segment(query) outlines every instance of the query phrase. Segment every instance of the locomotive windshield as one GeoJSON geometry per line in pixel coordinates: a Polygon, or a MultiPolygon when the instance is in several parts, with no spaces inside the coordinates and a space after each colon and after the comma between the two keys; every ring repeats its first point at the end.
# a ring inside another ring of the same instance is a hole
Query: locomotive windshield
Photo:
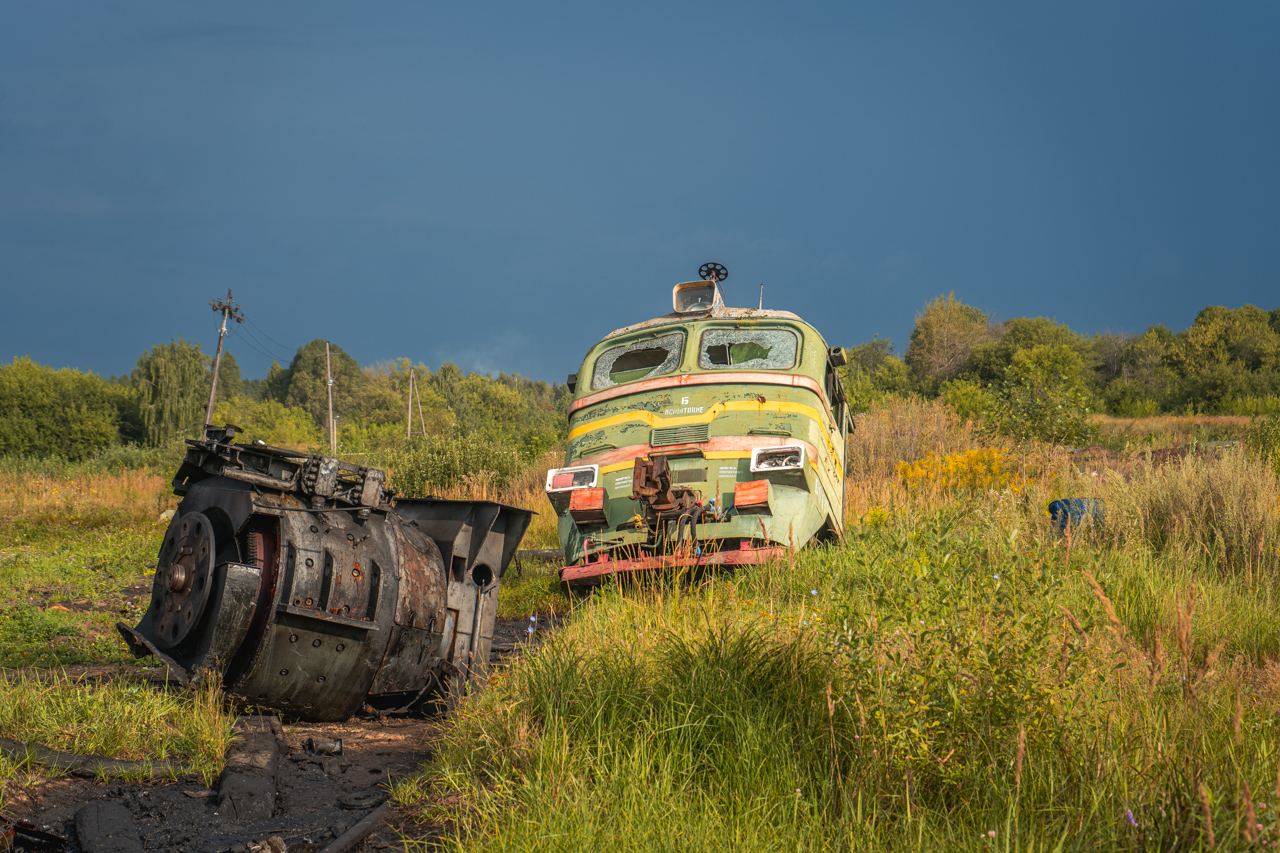
{"type": "Polygon", "coordinates": [[[773,370],[794,368],[799,341],[795,333],[786,329],[710,329],[702,334],[699,356],[699,367],[703,369],[722,369],[730,367],[773,370]]]}
{"type": "Polygon", "coordinates": [[[641,379],[669,374],[675,371],[680,363],[684,341],[684,333],[676,332],[638,341],[608,349],[597,359],[593,373],[592,388],[597,390],[641,379]]]}

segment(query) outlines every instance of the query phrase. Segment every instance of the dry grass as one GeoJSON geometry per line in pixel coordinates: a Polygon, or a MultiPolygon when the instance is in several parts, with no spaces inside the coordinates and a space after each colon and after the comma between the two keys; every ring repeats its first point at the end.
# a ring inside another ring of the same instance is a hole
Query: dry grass
{"type": "Polygon", "coordinates": [[[31,521],[54,520],[74,515],[82,516],[108,514],[120,519],[149,524],[161,512],[177,505],[177,499],[171,494],[167,478],[151,470],[81,471],[70,469],[62,474],[34,473],[0,470],[0,520],[22,519],[31,521]]]}
{"type": "Polygon", "coordinates": [[[898,462],[912,463],[930,453],[944,455],[977,447],[978,441],[973,424],[962,420],[943,400],[924,400],[914,398],[893,398],[874,404],[869,412],[857,416],[855,430],[849,441],[847,468],[849,476],[854,479],[892,475],[898,462]]]}
{"type": "Polygon", "coordinates": [[[1240,452],[1225,452],[1211,458],[1184,457],[1181,461],[1163,466],[1136,465],[1128,482],[1114,473],[1108,476],[1102,494],[1107,502],[1108,528],[1118,544],[1140,540],[1158,552],[1177,554],[1189,560],[1206,558],[1225,574],[1242,576],[1251,583],[1260,572],[1273,574],[1280,566],[1280,486],[1269,468],[1240,452]]]}
{"type": "Polygon", "coordinates": [[[913,463],[931,454],[941,456],[977,448],[979,443],[973,423],[963,420],[941,400],[922,400],[918,398],[891,398],[874,404],[869,412],[857,416],[855,430],[850,437],[847,450],[846,515],[851,518],[858,518],[868,513],[933,500],[925,495],[908,493],[895,471],[900,462],[913,463]]]}
{"type": "Polygon", "coordinates": [[[1089,423],[1098,429],[1101,436],[1114,442],[1123,442],[1133,448],[1161,448],[1182,445],[1194,440],[1243,440],[1251,419],[1245,416],[1208,415],[1190,416],[1165,415],[1135,418],[1125,418],[1099,414],[1089,415],[1089,423]]]}

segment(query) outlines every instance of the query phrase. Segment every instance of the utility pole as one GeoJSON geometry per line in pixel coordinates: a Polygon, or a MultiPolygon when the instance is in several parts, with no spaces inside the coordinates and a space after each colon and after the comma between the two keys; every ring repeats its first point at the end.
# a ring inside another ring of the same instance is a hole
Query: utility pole
{"type": "Polygon", "coordinates": [[[414,398],[416,393],[422,435],[427,436],[427,431],[421,403],[421,396],[416,381],[416,371],[411,367],[409,382],[409,387],[406,429],[406,440],[410,439],[412,435],[412,414],[414,398]]]}
{"type": "Polygon", "coordinates": [[[413,376],[414,384],[414,388],[417,398],[417,406],[419,414],[421,428],[423,437],[427,436],[427,430],[423,414],[422,407],[420,390],[416,382],[416,372],[412,372],[411,368],[411,375],[413,376]]]}
{"type": "Polygon", "coordinates": [[[235,319],[237,323],[243,322],[244,316],[232,300],[232,293],[229,288],[225,300],[216,300],[209,303],[213,311],[222,313],[221,327],[212,372],[211,388],[206,410],[205,423],[206,431],[212,424],[212,419],[224,340],[227,330],[227,323],[228,317],[235,319]]]}
{"type": "Polygon", "coordinates": [[[412,430],[412,409],[414,389],[414,374],[411,367],[411,370],[408,387],[408,399],[406,415],[406,442],[411,438],[412,430]]]}
{"type": "Polygon", "coordinates": [[[336,454],[336,440],[335,427],[333,413],[333,381],[331,373],[330,352],[329,342],[326,340],[326,380],[328,395],[328,427],[330,448],[331,454],[336,454]]]}

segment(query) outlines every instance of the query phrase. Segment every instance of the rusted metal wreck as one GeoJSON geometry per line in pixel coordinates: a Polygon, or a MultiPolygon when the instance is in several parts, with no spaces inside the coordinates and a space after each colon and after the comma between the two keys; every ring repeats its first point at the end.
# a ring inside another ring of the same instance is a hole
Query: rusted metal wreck
{"type": "Polygon", "coordinates": [[[381,470],[264,445],[231,443],[237,428],[228,427],[192,441],[173,482],[174,493],[183,498],[161,544],[149,609],[136,627],[117,626],[136,656],[155,655],[184,683],[208,673],[221,678],[225,690],[244,702],[297,718],[326,721],[346,719],[366,706],[380,712],[408,709],[447,691],[459,691],[486,667],[501,580],[533,513],[494,502],[394,497],[381,470]]]}

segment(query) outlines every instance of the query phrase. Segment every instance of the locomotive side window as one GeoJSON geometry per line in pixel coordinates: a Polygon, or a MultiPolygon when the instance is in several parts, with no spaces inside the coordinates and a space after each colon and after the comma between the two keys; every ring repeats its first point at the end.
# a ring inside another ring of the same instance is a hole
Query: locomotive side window
{"type": "Polygon", "coordinates": [[[798,347],[798,336],[788,329],[709,329],[702,335],[699,356],[699,367],[703,369],[719,369],[730,368],[780,370],[794,368],[798,347]]]}
{"type": "Polygon", "coordinates": [[[684,339],[683,333],[672,333],[615,347],[605,351],[596,361],[593,373],[592,388],[596,390],[649,377],[665,375],[674,372],[680,363],[684,339]]]}

